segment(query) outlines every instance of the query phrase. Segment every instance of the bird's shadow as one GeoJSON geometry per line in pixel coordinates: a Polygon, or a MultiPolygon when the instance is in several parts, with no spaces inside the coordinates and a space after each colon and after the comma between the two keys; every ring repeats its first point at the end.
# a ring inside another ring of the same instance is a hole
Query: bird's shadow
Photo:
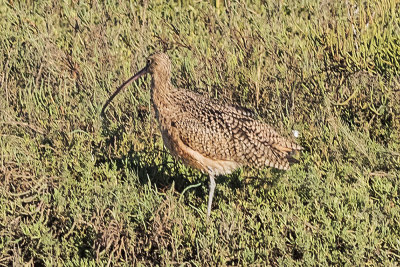
{"type": "Polygon", "coordinates": [[[280,182],[282,174],[282,170],[270,169],[263,169],[259,170],[247,168],[245,169],[241,168],[238,169],[230,175],[224,176],[225,175],[218,176],[216,180],[217,184],[225,185],[233,191],[237,189],[241,190],[245,190],[249,186],[256,188],[273,188],[280,182]],[[265,173],[268,171],[268,174],[265,173]]]}

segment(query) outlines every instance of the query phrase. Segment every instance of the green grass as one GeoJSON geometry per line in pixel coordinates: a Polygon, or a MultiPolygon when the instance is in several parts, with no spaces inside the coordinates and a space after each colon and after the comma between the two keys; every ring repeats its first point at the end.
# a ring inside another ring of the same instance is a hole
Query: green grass
{"type": "Polygon", "coordinates": [[[123,1],[43,1],[0,1],[0,265],[21,264],[50,265],[129,265],[133,263],[145,265],[232,265],[313,266],[318,265],[395,266],[400,264],[400,19],[398,1],[257,1],[176,1],[143,1],[142,5],[123,1]],[[110,93],[131,75],[144,66],[149,54],[167,49],[173,64],[173,84],[225,101],[239,104],[256,111],[260,120],[270,123],[282,134],[289,136],[294,128],[301,132],[298,142],[305,148],[298,163],[286,172],[271,170],[239,170],[229,177],[219,177],[210,222],[205,219],[208,190],[207,177],[174,161],[163,147],[150,103],[150,77],[140,80],[118,96],[109,107],[106,120],[101,119],[100,110],[110,93]]]}

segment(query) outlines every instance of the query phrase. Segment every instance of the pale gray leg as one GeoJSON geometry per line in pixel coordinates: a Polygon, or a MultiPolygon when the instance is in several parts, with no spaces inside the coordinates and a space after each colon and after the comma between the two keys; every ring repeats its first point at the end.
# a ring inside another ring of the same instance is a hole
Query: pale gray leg
{"type": "Polygon", "coordinates": [[[209,175],[210,180],[209,187],[209,194],[208,205],[207,214],[207,218],[209,218],[211,213],[211,209],[212,203],[214,192],[216,185],[214,177],[214,175],[210,174],[209,175]]]}

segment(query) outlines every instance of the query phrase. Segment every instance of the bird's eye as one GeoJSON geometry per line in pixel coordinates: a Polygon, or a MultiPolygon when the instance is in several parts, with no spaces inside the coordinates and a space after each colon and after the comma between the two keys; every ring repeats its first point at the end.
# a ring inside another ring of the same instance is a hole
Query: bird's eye
{"type": "Polygon", "coordinates": [[[149,58],[147,61],[147,65],[150,65],[151,64],[151,60],[149,58]]]}

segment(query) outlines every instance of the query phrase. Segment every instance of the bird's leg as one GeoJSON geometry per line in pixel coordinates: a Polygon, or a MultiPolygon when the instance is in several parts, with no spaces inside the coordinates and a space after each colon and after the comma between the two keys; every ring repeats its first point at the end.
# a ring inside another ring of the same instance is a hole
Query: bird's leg
{"type": "Polygon", "coordinates": [[[207,214],[207,218],[209,218],[211,213],[212,200],[213,198],[214,192],[216,185],[215,181],[214,176],[213,174],[209,174],[210,181],[209,186],[209,194],[208,205],[207,214]]]}

